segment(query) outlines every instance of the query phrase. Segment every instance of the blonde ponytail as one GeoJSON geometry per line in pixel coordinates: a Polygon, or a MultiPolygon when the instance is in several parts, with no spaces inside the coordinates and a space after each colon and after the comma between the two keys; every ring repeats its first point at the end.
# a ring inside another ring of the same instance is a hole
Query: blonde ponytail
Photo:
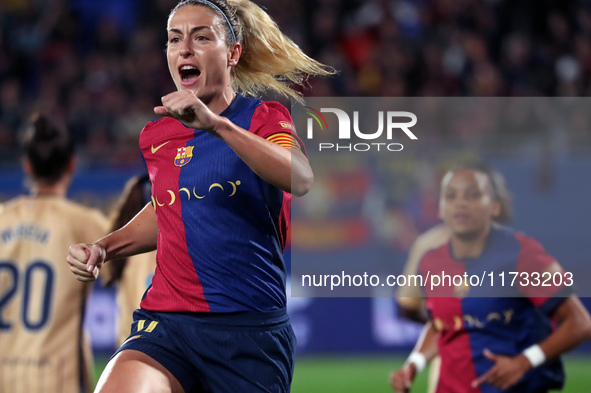
{"type": "Polygon", "coordinates": [[[233,88],[244,93],[254,95],[267,90],[271,90],[301,101],[301,94],[290,87],[289,84],[303,85],[308,76],[325,76],[337,73],[334,69],[315,60],[306,55],[291,39],[281,32],[277,25],[266,12],[254,3],[248,0],[227,0],[230,7],[235,10],[235,15],[239,23],[241,30],[240,34],[243,51],[240,60],[233,70],[233,88]]]}

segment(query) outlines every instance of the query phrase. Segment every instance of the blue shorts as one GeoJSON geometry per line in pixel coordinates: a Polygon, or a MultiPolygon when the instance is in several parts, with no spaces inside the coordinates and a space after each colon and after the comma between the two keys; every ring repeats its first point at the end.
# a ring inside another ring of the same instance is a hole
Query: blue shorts
{"type": "Polygon", "coordinates": [[[114,355],[123,350],[130,349],[140,351],[151,357],[173,374],[183,387],[186,393],[209,392],[219,393],[226,392],[289,392],[294,368],[296,339],[285,310],[226,314],[181,313],[156,312],[139,309],[134,312],[131,334],[114,355]]]}

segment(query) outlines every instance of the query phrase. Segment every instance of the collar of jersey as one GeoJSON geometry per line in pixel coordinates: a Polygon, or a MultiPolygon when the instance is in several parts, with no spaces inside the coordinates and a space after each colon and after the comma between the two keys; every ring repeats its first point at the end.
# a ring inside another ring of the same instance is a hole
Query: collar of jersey
{"type": "Polygon", "coordinates": [[[232,114],[238,110],[238,109],[246,99],[241,93],[237,92],[235,98],[230,104],[220,115],[220,116],[227,117],[231,116],[232,114]]]}
{"type": "Polygon", "coordinates": [[[481,255],[477,257],[465,258],[458,258],[454,256],[452,245],[450,240],[448,243],[448,252],[452,259],[461,263],[471,263],[476,262],[481,260],[483,256],[487,253],[494,239],[499,231],[499,228],[492,223],[490,227],[489,233],[486,240],[485,246],[481,255]]]}

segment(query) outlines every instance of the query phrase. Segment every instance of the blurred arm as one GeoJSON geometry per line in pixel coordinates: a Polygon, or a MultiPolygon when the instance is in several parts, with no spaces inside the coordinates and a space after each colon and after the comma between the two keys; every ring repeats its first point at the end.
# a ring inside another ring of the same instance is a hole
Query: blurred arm
{"type": "Polygon", "coordinates": [[[548,338],[539,344],[547,359],[555,357],[575,347],[584,341],[591,338],[591,319],[587,311],[577,296],[574,295],[567,299],[558,307],[554,313],[559,325],[548,338]]]}
{"type": "Polygon", "coordinates": [[[419,352],[423,354],[428,362],[437,356],[438,352],[437,344],[437,340],[438,334],[431,322],[427,322],[425,326],[413,351],[419,352]]]}
{"type": "Polygon", "coordinates": [[[391,374],[390,379],[390,383],[393,390],[398,393],[408,393],[419,370],[416,362],[424,363],[420,367],[429,362],[437,355],[437,332],[430,321],[425,326],[415,347],[402,369],[400,369],[391,374]],[[424,360],[417,361],[416,356],[420,357],[424,355],[424,360]]]}

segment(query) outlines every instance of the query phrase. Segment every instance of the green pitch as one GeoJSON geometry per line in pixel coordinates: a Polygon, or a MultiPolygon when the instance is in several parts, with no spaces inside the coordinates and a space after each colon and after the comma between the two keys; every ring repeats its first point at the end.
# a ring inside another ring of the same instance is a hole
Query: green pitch
{"type": "MultiPolygon", "coordinates": [[[[292,393],[324,393],[328,392],[351,393],[382,393],[392,392],[388,382],[390,372],[398,368],[403,364],[404,358],[399,356],[375,356],[303,357],[297,359],[292,388],[292,393]]],[[[563,393],[585,393],[590,391],[591,381],[591,356],[570,355],[564,358],[567,380],[563,393]]],[[[427,372],[423,372],[416,380],[412,390],[413,393],[426,393],[427,379],[427,372]]],[[[97,379],[105,365],[107,359],[99,358],[96,362],[96,375],[97,379]]]]}

